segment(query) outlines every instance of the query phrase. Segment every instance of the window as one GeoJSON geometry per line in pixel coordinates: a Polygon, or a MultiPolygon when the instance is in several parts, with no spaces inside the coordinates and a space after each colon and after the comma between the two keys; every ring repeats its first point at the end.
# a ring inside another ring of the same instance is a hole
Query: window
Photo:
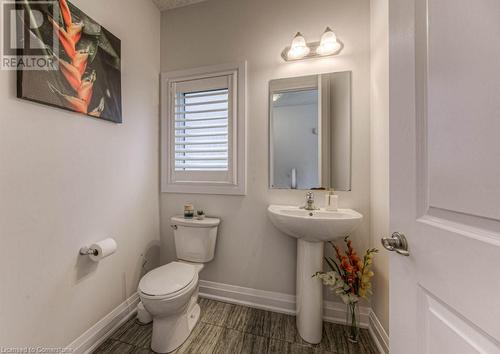
{"type": "Polygon", "coordinates": [[[209,67],[162,74],[162,191],[184,193],[231,194],[246,194],[246,150],[245,85],[246,63],[241,64],[209,67]]]}

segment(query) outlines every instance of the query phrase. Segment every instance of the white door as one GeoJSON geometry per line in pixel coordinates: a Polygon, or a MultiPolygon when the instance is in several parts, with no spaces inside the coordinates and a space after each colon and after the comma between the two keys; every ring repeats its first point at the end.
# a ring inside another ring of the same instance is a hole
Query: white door
{"type": "Polygon", "coordinates": [[[390,347],[393,354],[445,354],[500,353],[500,0],[389,0],[390,76],[390,203],[391,231],[405,233],[409,246],[409,258],[392,251],[390,269],[390,347]]]}

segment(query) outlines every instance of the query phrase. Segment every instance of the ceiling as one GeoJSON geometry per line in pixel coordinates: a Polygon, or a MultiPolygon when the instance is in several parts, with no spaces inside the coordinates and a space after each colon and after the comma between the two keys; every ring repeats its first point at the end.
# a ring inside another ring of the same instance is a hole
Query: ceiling
{"type": "Polygon", "coordinates": [[[170,10],[175,8],[182,7],[201,2],[205,1],[207,0],[153,0],[153,1],[158,7],[161,11],[163,11],[170,10]]]}

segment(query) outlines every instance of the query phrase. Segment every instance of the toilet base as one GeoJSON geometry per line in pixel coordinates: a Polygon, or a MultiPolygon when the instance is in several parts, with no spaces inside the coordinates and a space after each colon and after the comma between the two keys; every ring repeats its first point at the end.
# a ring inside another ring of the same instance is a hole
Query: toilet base
{"type": "Polygon", "coordinates": [[[188,306],[188,310],[177,315],[153,319],[153,329],[151,347],[154,352],[161,353],[168,353],[174,351],[184,343],[189,336],[200,317],[201,310],[199,304],[195,303],[188,306]]]}

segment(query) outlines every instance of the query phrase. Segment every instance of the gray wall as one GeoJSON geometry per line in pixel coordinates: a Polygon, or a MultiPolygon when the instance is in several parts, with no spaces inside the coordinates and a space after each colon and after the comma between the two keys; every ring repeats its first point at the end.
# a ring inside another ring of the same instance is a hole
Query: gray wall
{"type": "Polygon", "coordinates": [[[66,346],[135,292],[141,273],[141,253],[148,252],[153,262],[159,238],[158,165],[158,89],[160,25],[160,14],[152,2],[131,0],[74,0],[75,4],[122,40],[122,70],[123,124],[119,125],[15,98],[16,81],[14,72],[0,71],[0,238],[2,242],[2,255],[0,259],[0,346],[66,346]],[[118,252],[97,265],[78,255],[79,247],[112,235],[118,243],[118,252]]]}
{"type": "MultiPolygon", "coordinates": [[[[312,1],[290,0],[257,0],[251,1],[229,0],[209,0],[209,1],[163,13],[162,20],[161,70],[167,71],[248,59],[248,196],[230,196],[175,194],[162,194],[160,198],[162,243],[166,251],[162,256],[163,263],[175,258],[172,230],[169,226],[169,217],[181,213],[184,202],[189,201],[211,214],[222,218],[215,258],[200,275],[202,279],[258,289],[295,294],[296,241],[275,229],[266,215],[267,204],[303,204],[305,191],[268,190],[268,84],[270,79],[330,72],[352,70],[353,100],[353,131],[352,192],[339,192],[341,207],[354,208],[365,215],[364,222],[353,236],[357,245],[367,247],[369,242],[370,144],[370,8],[369,0],[318,0],[312,1]],[[289,63],[284,63],[280,57],[281,50],[289,44],[295,32],[300,31],[311,41],[318,40],[327,25],[332,27],[345,45],[342,55],[337,57],[289,63]]],[[[318,204],[323,205],[323,192],[316,192],[318,204]]]]}

